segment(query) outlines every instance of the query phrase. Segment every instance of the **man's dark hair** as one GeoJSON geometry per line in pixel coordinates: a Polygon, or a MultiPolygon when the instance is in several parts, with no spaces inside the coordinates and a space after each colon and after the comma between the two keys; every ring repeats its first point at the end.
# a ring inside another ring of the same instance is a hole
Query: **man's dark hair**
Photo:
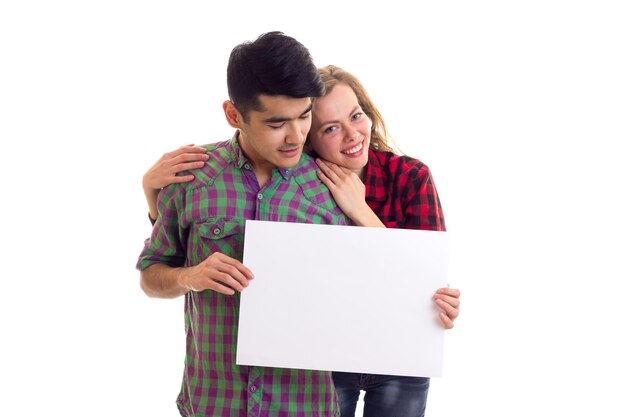
{"type": "Polygon", "coordinates": [[[295,98],[320,97],[324,95],[325,89],[317,69],[307,48],[295,39],[276,31],[260,35],[255,41],[242,43],[234,48],[231,52],[227,69],[227,82],[229,97],[231,101],[247,122],[249,110],[262,111],[258,96],[262,94],[274,96],[281,95],[295,98]]]}

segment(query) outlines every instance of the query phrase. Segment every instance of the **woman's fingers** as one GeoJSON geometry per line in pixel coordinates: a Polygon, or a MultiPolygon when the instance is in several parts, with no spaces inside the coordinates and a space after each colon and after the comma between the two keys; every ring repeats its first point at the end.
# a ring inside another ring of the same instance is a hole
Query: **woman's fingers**
{"type": "Polygon", "coordinates": [[[327,177],[322,170],[317,170],[316,172],[318,176],[318,177],[322,182],[325,185],[331,190],[331,192],[335,189],[335,185],[332,180],[327,177]]]}
{"type": "Polygon", "coordinates": [[[454,325],[454,320],[459,316],[460,308],[460,290],[448,287],[438,289],[433,298],[440,311],[439,315],[439,319],[445,329],[451,329],[454,325]]]}
{"type": "Polygon", "coordinates": [[[438,316],[439,319],[441,323],[445,329],[451,329],[454,327],[454,323],[453,322],[445,313],[441,312],[440,312],[438,316]]]}
{"type": "Polygon", "coordinates": [[[321,172],[330,180],[334,182],[336,182],[338,178],[337,174],[334,171],[329,164],[320,159],[317,159],[316,161],[319,167],[321,172]]]}
{"type": "Polygon", "coordinates": [[[195,177],[191,174],[180,176],[176,174],[185,171],[202,168],[209,158],[204,148],[191,145],[189,146],[183,146],[171,152],[165,153],[146,173],[143,180],[144,186],[150,188],[158,190],[172,183],[179,183],[192,181],[195,177]]]}

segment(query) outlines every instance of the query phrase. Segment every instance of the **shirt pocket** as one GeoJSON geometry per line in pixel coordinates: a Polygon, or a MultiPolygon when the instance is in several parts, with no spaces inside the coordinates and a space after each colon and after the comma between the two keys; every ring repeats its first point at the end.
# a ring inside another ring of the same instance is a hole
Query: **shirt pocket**
{"type": "Polygon", "coordinates": [[[214,253],[219,252],[241,261],[243,253],[244,219],[217,217],[215,218],[210,218],[194,224],[190,236],[189,246],[191,249],[190,257],[193,264],[200,263],[214,253]]]}

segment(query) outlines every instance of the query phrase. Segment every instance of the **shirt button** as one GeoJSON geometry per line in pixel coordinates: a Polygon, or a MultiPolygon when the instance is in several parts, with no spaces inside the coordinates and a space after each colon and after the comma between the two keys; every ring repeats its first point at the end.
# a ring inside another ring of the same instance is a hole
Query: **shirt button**
{"type": "Polygon", "coordinates": [[[257,197],[260,201],[261,200],[263,199],[263,195],[262,193],[258,193],[257,197]]]}
{"type": "Polygon", "coordinates": [[[221,229],[219,227],[215,227],[213,230],[213,234],[215,235],[219,235],[221,233],[221,229]]]}
{"type": "Polygon", "coordinates": [[[254,393],[255,391],[256,393],[257,387],[253,385],[253,386],[250,387],[250,392],[254,393]]]}

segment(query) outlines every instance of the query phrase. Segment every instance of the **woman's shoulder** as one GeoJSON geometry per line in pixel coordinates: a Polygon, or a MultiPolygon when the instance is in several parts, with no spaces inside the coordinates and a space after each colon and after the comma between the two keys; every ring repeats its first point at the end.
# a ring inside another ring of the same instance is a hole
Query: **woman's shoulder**
{"type": "Polygon", "coordinates": [[[395,175],[407,175],[412,176],[422,173],[426,173],[430,170],[425,163],[419,159],[406,155],[397,154],[389,151],[383,151],[370,149],[370,163],[374,163],[380,166],[384,170],[395,175]]]}

